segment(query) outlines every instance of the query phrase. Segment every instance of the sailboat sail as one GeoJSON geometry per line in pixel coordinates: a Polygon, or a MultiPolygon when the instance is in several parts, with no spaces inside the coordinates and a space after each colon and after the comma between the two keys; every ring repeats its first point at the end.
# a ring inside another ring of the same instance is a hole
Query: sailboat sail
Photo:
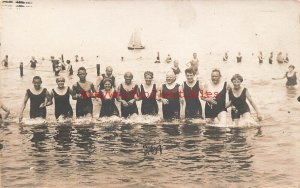
{"type": "Polygon", "coordinates": [[[142,49],[146,48],[142,45],[141,41],[141,38],[139,32],[136,30],[131,36],[128,47],[128,49],[142,49]]]}

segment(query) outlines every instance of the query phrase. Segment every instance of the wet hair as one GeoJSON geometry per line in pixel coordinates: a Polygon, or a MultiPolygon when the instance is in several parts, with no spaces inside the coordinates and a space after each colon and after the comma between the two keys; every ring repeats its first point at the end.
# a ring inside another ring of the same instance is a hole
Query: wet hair
{"type": "Polygon", "coordinates": [[[218,72],[221,77],[221,73],[219,69],[213,69],[211,73],[216,72],[218,72]]]}
{"type": "Polygon", "coordinates": [[[233,80],[237,79],[241,81],[242,82],[243,82],[243,78],[240,74],[236,74],[232,76],[234,77],[231,78],[231,82],[233,82],[233,80]]]}
{"type": "Polygon", "coordinates": [[[57,81],[61,79],[65,81],[65,78],[61,76],[57,78],[56,77],[56,82],[59,82],[57,81]]]}
{"type": "Polygon", "coordinates": [[[86,68],[84,67],[79,67],[78,69],[78,73],[80,71],[85,71],[86,73],[86,68]]]}
{"type": "Polygon", "coordinates": [[[130,72],[126,72],[124,75],[124,79],[126,75],[130,75],[131,77],[132,78],[133,78],[133,74],[130,72]]]}
{"type": "Polygon", "coordinates": [[[102,82],[103,82],[104,85],[107,81],[108,82],[111,84],[111,88],[113,84],[112,85],[112,80],[109,78],[104,78],[102,82]]]}
{"type": "Polygon", "coordinates": [[[71,60],[66,60],[66,64],[67,62],[69,65],[70,61],[71,60]]]}
{"type": "Polygon", "coordinates": [[[295,69],[295,66],[293,65],[289,65],[289,68],[291,68],[295,69]]]}
{"type": "Polygon", "coordinates": [[[187,74],[187,73],[195,75],[195,71],[191,68],[187,68],[186,70],[185,68],[185,74],[187,74]]]}
{"type": "Polygon", "coordinates": [[[151,76],[152,79],[154,74],[152,73],[154,72],[149,71],[146,71],[144,74],[144,79],[147,75],[151,76]]]}
{"type": "Polygon", "coordinates": [[[39,79],[41,82],[42,80],[40,76],[39,76],[34,76],[32,81],[39,79]]]}

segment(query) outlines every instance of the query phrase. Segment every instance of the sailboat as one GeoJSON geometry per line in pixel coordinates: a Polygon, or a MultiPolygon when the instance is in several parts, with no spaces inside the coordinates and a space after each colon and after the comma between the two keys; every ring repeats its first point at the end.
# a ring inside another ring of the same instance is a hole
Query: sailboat
{"type": "Polygon", "coordinates": [[[139,32],[136,30],[131,36],[128,46],[129,51],[130,50],[139,49],[143,49],[146,47],[141,44],[141,40],[139,32]]]}

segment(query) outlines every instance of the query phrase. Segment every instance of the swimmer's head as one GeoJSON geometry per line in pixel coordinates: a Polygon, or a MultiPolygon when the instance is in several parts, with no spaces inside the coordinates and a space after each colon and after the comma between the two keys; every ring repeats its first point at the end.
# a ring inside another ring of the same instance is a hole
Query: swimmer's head
{"type": "Polygon", "coordinates": [[[130,84],[133,78],[133,74],[130,72],[126,72],[124,75],[125,83],[130,84]]]}
{"type": "Polygon", "coordinates": [[[195,58],[197,57],[197,53],[194,52],[193,55],[194,59],[195,58]]]}
{"type": "Polygon", "coordinates": [[[192,68],[187,68],[186,70],[185,68],[185,73],[187,81],[190,83],[194,82],[195,72],[192,68]]]}
{"type": "Polygon", "coordinates": [[[172,84],[176,79],[176,76],[173,71],[168,71],[166,74],[166,81],[168,84],[172,84]]]}
{"type": "Polygon", "coordinates": [[[235,89],[238,89],[243,81],[243,77],[239,74],[237,74],[233,75],[233,77],[231,79],[232,84],[233,83],[235,89]]]}
{"type": "Polygon", "coordinates": [[[80,67],[78,70],[78,73],[77,74],[81,81],[84,81],[86,77],[87,73],[86,74],[86,69],[84,67],[80,67]]]}
{"type": "Polygon", "coordinates": [[[218,84],[220,80],[221,76],[221,73],[219,69],[213,69],[211,75],[211,79],[214,84],[218,84]]]}
{"type": "Polygon", "coordinates": [[[173,65],[174,63],[174,67],[178,67],[179,65],[179,61],[178,60],[174,60],[173,65]]]}
{"type": "Polygon", "coordinates": [[[113,72],[113,68],[111,66],[107,66],[109,67],[106,67],[106,72],[107,76],[111,76],[113,72]]]}
{"type": "Polygon", "coordinates": [[[69,64],[70,64],[70,60],[66,60],[66,63],[69,64]]]}
{"type": "Polygon", "coordinates": [[[289,65],[288,69],[290,70],[288,71],[292,71],[296,68],[295,67],[294,65],[289,65]]]}
{"type": "Polygon", "coordinates": [[[40,89],[41,83],[42,85],[42,80],[40,76],[34,76],[33,79],[32,83],[33,83],[35,89],[40,89]]]}
{"type": "Polygon", "coordinates": [[[150,85],[152,83],[153,77],[153,72],[149,71],[146,71],[144,74],[144,78],[147,85],[150,85]]]}
{"type": "Polygon", "coordinates": [[[60,76],[56,78],[56,82],[59,88],[60,88],[64,87],[65,79],[64,77],[60,76]]]}
{"type": "Polygon", "coordinates": [[[104,78],[106,79],[103,79],[104,89],[106,90],[110,90],[112,87],[112,80],[108,78],[104,78]]]}

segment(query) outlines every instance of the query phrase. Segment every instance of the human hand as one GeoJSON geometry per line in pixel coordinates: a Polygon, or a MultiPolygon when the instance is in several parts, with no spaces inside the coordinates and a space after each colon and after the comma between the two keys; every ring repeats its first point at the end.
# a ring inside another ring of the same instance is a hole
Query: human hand
{"type": "Polygon", "coordinates": [[[162,103],[165,104],[169,104],[169,103],[168,99],[162,99],[162,103]]]}

